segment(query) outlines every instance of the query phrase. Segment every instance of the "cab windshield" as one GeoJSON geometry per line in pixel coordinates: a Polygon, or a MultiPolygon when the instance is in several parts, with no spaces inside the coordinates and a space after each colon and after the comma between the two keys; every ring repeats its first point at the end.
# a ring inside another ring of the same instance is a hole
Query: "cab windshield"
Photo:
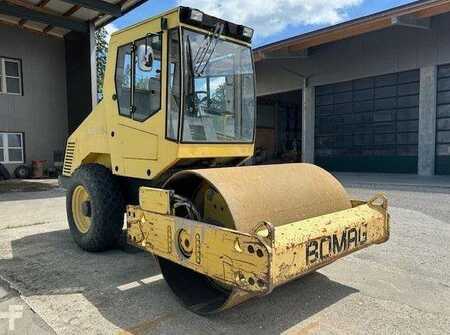
{"type": "Polygon", "coordinates": [[[255,115],[255,98],[254,77],[251,51],[249,47],[226,41],[217,36],[214,38],[204,34],[184,29],[183,35],[184,71],[184,108],[182,126],[182,140],[186,142],[203,142],[216,143],[239,142],[253,142],[255,115]]]}

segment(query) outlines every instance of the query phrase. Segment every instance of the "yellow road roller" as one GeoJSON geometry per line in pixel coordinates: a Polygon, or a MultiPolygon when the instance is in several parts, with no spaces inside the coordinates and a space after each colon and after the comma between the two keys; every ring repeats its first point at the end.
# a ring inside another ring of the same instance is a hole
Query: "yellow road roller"
{"type": "Polygon", "coordinates": [[[383,243],[389,239],[389,218],[386,199],[381,194],[368,201],[351,200],[343,187],[331,174],[316,166],[308,164],[288,164],[257,166],[245,164],[254,153],[255,133],[255,82],[251,46],[252,28],[222,20],[192,8],[180,7],[115,33],[111,36],[104,84],[104,97],[68,140],[62,174],[67,178],[67,214],[71,233],[76,243],[84,250],[96,252],[113,248],[123,234],[124,218],[126,222],[128,243],[155,255],[165,279],[175,294],[186,307],[200,315],[224,310],[254,297],[268,294],[276,287],[312,272],[344,256],[373,244],[383,243]]]}

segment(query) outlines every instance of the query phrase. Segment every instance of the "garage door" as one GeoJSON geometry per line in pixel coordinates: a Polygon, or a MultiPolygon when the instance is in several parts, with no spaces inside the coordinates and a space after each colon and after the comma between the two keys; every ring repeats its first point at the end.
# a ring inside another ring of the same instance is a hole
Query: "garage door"
{"type": "Polygon", "coordinates": [[[438,71],[438,87],[437,100],[436,141],[436,174],[450,174],[450,64],[447,65],[439,66],[438,71]]]}
{"type": "Polygon", "coordinates": [[[333,171],[380,172],[411,173],[417,173],[418,149],[419,89],[419,83],[420,75],[419,70],[413,70],[322,86],[316,88],[316,118],[315,141],[315,159],[317,164],[333,171]]]}

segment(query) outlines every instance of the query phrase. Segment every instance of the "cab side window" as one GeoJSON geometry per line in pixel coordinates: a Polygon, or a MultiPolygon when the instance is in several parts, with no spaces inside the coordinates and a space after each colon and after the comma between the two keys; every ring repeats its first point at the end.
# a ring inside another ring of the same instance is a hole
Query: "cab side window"
{"type": "Polygon", "coordinates": [[[117,55],[115,84],[120,115],[132,118],[137,121],[145,121],[161,109],[161,63],[162,41],[161,34],[151,34],[130,44],[119,47],[117,55]]]}
{"type": "Polygon", "coordinates": [[[149,35],[142,39],[135,41],[135,59],[134,82],[134,98],[133,119],[140,121],[145,120],[160,110],[161,106],[161,35],[149,35]]]}
{"type": "Polygon", "coordinates": [[[116,89],[116,94],[118,102],[119,111],[120,115],[131,117],[132,96],[131,92],[132,78],[132,44],[128,44],[118,48],[116,67],[115,79],[116,89]]]}

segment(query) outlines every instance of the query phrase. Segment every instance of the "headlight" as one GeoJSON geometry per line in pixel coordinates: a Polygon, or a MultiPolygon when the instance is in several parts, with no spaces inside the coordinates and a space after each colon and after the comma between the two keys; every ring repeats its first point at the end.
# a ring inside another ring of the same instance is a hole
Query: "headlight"
{"type": "Polygon", "coordinates": [[[194,21],[201,22],[203,21],[203,13],[200,11],[195,9],[191,9],[190,16],[189,18],[194,21]]]}
{"type": "Polygon", "coordinates": [[[248,27],[243,27],[242,34],[245,37],[249,39],[252,39],[254,32],[254,30],[252,28],[248,27]]]}

